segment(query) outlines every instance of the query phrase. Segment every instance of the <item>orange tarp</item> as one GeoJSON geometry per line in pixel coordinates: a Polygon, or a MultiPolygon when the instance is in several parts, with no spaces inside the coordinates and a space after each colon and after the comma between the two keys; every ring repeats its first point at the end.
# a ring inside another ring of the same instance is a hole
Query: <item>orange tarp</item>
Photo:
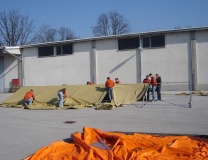
{"type": "Polygon", "coordinates": [[[53,142],[47,147],[43,147],[35,153],[29,157],[25,158],[25,160],[158,160],[173,160],[208,159],[208,139],[204,138],[193,137],[187,136],[156,136],[145,134],[140,134],[136,133],[132,135],[128,135],[121,133],[109,132],[105,132],[98,129],[85,127],[83,133],[78,132],[71,135],[72,141],[71,143],[62,141],[53,142]]]}

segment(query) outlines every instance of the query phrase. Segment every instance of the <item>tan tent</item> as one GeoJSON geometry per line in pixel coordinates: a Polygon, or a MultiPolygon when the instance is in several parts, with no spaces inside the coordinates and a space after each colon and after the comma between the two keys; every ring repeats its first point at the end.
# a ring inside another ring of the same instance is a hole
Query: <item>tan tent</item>
{"type": "Polygon", "coordinates": [[[111,109],[115,106],[119,106],[123,104],[132,104],[143,97],[145,93],[147,88],[147,84],[123,84],[115,85],[113,92],[114,92],[113,101],[110,103],[104,103],[105,97],[107,93],[104,84],[98,85],[77,85],[55,86],[32,86],[22,87],[10,97],[3,102],[2,106],[7,107],[23,107],[23,98],[26,92],[32,89],[35,95],[36,99],[33,104],[29,106],[29,109],[56,109],[58,104],[59,100],[57,93],[59,89],[65,88],[68,90],[69,96],[66,98],[63,109],[74,108],[79,108],[90,107],[94,106],[98,109],[111,109]]]}

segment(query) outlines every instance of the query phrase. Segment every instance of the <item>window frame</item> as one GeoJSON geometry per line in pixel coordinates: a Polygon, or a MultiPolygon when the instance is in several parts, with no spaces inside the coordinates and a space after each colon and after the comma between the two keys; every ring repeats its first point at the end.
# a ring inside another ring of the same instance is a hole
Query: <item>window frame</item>
{"type": "Polygon", "coordinates": [[[118,45],[118,49],[119,51],[132,49],[136,49],[140,47],[140,38],[138,37],[128,37],[126,38],[121,38],[117,39],[118,45]]]}
{"type": "Polygon", "coordinates": [[[61,56],[72,55],[73,53],[73,44],[71,43],[69,44],[54,45],[46,46],[42,46],[38,47],[38,56],[39,58],[46,57],[52,57],[61,56]],[[56,54],[59,52],[58,49],[60,46],[60,54],[56,54]],[[64,47],[66,47],[65,50],[64,52],[64,47]],[[68,49],[67,47],[68,45],[68,49]]]}
{"type": "Polygon", "coordinates": [[[162,48],[166,46],[165,39],[165,35],[163,34],[159,35],[156,35],[146,36],[142,38],[142,47],[145,48],[162,48]],[[146,39],[149,38],[149,45],[144,46],[144,39],[146,39]],[[161,42],[158,42],[158,38],[159,40],[161,42]]]}

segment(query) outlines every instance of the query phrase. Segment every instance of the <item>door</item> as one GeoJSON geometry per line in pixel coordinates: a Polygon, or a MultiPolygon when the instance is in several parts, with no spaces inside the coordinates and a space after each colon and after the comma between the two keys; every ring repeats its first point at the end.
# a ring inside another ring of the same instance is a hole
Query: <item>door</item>
{"type": "Polygon", "coordinates": [[[2,56],[0,56],[0,92],[4,92],[4,57],[2,56]]]}

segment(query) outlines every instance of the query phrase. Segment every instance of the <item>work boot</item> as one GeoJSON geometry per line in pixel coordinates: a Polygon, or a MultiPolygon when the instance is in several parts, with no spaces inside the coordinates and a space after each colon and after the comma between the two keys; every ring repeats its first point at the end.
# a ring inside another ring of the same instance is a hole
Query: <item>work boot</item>
{"type": "Polygon", "coordinates": [[[26,103],[24,103],[24,109],[29,109],[28,104],[26,103]]]}

